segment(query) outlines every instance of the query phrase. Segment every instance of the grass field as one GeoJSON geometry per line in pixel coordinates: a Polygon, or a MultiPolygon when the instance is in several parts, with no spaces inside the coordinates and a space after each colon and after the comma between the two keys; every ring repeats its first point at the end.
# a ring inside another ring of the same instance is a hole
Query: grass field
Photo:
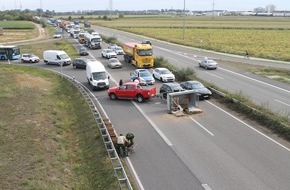
{"type": "Polygon", "coordinates": [[[18,41],[27,39],[31,39],[37,37],[38,35],[38,31],[34,24],[32,22],[24,21],[0,21],[0,27],[3,28],[3,35],[0,36],[0,44],[4,44],[8,42],[14,41],[18,41]]]}
{"type": "Polygon", "coordinates": [[[146,36],[176,43],[205,49],[234,54],[244,55],[247,50],[250,56],[278,60],[290,61],[290,41],[288,40],[290,37],[290,18],[256,17],[186,17],[184,30],[185,34],[183,40],[183,18],[179,16],[153,17],[142,17],[128,17],[112,20],[104,20],[98,19],[91,22],[98,25],[99,25],[118,29],[146,36]]]}
{"type": "Polygon", "coordinates": [[[58,190],[71,189],[88,190],[92,189],[105,190],[117,190],[118,186],[111,163],[105,150],[103,142],[98,129],[86,102],[81,95],[70,83],[54,73],[36,68],[0,64],[0,83],[1,87],[0,98],[0,189],[19,189],[58,190]]]}

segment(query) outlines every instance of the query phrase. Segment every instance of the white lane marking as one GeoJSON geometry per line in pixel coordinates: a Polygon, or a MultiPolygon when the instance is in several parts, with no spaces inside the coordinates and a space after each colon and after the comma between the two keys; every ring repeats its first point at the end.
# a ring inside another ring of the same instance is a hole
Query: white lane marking
{"type": "Polygon", "coordinates": [[[224,78],[210,72],[205,72],[208,74],[216,77],[221,79],[225,79],[224,78]]]}
{"type": "Polygon", "coordinates": [[[276,101],[280,103],[285,105],[290,106],[290,104],[288,104],[286,103],[275,99],[275,101],[276,101]]]}
{"type": "Polygon", "coordinates": [[[276,86],[270,84],[256,79],[240,74],[229,70],[222,68],[218,68],[225,71],[239,76],[245,78],[256,82],[259,83],[269,86],[273,88],[275,88],[282,91],[289,93],[290,93],[290,91],[276,86]]]}
{"type": "Polygon", "coordinates": [[[194,119],[191,117],[189,118],[193,121],[197,124],[197,125],[203,129],[212,136],[214,136],[214,134],[212,133],[202,125],[194,119]]]}
{"type": "Polygon", "coordinates": [[[136,102],[132,101],[132,102],[134,105],[140,112],[148,121],[159,135],[160,135],[167,144],[169,146],[173,146],[173,144],[171,142],[162,132],[157,126],[146,114],[137,104],[136,102]]]}
{"type": "Polygon", "coordinates": [[[202,184],[202,187],[206,190],[212,190],[210,186],[207,184],[202,184]]]}
{"type": "Polygon", "coordinates": [[[177,59],[170,57],[167,58],[170,59],[171,59],[175,61],[179,61],[177,59]]]}
{"type": "Polygon", "coordinates": [[[130,167],[132,172],[135,177],[137,182],[140,189],[141,190],[145,190],[137,174],[137,173],[134,168],[131,162],[129,157],[125,157],[127,158],[127,161],[130,167]]]}
{"type": "Polygon", "coordinates": [[[276,141],[263,133],[251,126],[238,118],[224,110],[216,105],[207,100],[205,101],[210,104],[220,110],[228,115],[233,118],[240,122],[249,128],[253,130],[266,138],[271,141],[280,146],[286,150],[290,152],[290,149],[276,141]]]}

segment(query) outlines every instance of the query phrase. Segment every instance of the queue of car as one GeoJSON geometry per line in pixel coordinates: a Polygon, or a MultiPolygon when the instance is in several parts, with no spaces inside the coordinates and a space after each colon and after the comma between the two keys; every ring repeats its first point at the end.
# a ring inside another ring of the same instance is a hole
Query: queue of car
{"type": "MultiPolygon", "coordinates": [[[[130,79],[131,83],[127,83],[123,85],[116,87],[109,88],[108,93],[111,99],[126,98],[126,92],[134,89],[140,93],[145,94],[150,91],[150,95],[142,98],[138,96],[138,98],[134,96],[138,101],[138,102],[142,102],[146,99],[153,98],[156,92],[155,79],[156,79],[163,83],[159,90],[160,96],[166,99],[168,93],[177,92],[188,90],[195,90],[199,99],[210,99],[211,95],[212,95],[211,91],[198,81],[187,81],[179,83],[175,82],[175,77],[173,73],[166,68],[159,67],[152,69],[152,73],[147,69],[135,69],[130,75],[130,79]],[[146,91],[144,88],[148,87],[148,85],[154,85],[154,90],[151,89],[146,91]],[[132,82],[134,82],[139,85],[134,86],[132,82]],[[135,86],[132,88],[130,87],[135,86]]],[[[113,69],[118,68],[122,68],[122,64],[117,57],[117,55],[123,55],[124,53],[123,48],[115,44],[109,44],[107,49],[102,49],[101,54],[102,57],[108,59],[107,63],[109,68],[113,69]]],[[[49,50],[44,52],[44,60],[47,64],[56,62],[54,63],[61,65],[70,64],[70,59],[65,52],[61,52],[56,50],[49,50]],[[63,64],[59,64],[63,60],[63,64]],[[54,58],[52,57],[57,56],[54,58]]],[[[91,60],[84,57],[77,57],[72,62],[72,66],[77,69],[79,68],[86,69],[88,64],[92,64],[91,60]]],[[[217,69],[217,63],[210,59],[205,59],[199,62],[199,66],[208,69],[217,69]]],[[[24,54],[23,53],[21,58],[22,62],[28,62],[32,63],[39,62],[39,58],[33,54],[28,53],[24,54]]],[[[89,55],[88,49],[82,46],[79,50],[79,56],[85,56],[89,55]]],[[[53,38],[61,38],[63,34],[62,32],[56,32],[53,38]]],[[[151,41],[147,40],[143,40],[141,44],[150,44],[151,46],[151,41]]],[[[97,32],[95,32],[90,35],[100,36],[97,32]]],[[[130,95],[128,98],[132,98],[130,95]]]]}

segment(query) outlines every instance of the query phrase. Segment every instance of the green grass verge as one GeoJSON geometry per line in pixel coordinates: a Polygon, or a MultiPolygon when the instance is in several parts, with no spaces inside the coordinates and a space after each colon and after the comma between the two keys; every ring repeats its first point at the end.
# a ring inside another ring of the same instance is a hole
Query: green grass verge
{"type": "Polygon", "coordinates": [[[44,43],[38,43],[26,45],[19,45],[21,53],[29,53],[27,52],[33,53],[43,59],[43,51],[48,50],[62,50],[66,52],[70,57],[72,60],[77,57],[79,57],[79,55],[75,48],[73,47],[71,43],[70,43],[65,39],[59,39],[57,40],[47,41],[44,43]]]}
{"type": "Polygon", "coordinates": [[[52,72],[31,67],[4,65],[0,64],[0,83],[1,87],[0,96],[0,189],[40,189],[45,190],[56,189],[80,189],[87,190],[91,189],[108,190],[112,190],[119,189],[110,160],[107,154],[97,126],[93,118],[86,101],[72,84],[52,72]]]}
{"type": "Polygon", "coordinates": [[[2,27],[4,29],[18,29],[16,30],[23,29],[35,29],[35,25],[32,22],[28,21],[0,21],[0,27],[2,27]]]}

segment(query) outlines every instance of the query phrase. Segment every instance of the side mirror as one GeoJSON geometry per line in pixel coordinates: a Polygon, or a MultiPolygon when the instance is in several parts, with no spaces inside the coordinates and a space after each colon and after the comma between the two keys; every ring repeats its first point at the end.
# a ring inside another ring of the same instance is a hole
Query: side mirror
{"type": "Polygon", "coordinates": [[[110,76],[108,76],[108,79],[110,79],[110,76]]]}
{"type": "Polygon", "coordinates": [[[90,81],[92,81],[92,78],[90,78],[90,81]]]}

